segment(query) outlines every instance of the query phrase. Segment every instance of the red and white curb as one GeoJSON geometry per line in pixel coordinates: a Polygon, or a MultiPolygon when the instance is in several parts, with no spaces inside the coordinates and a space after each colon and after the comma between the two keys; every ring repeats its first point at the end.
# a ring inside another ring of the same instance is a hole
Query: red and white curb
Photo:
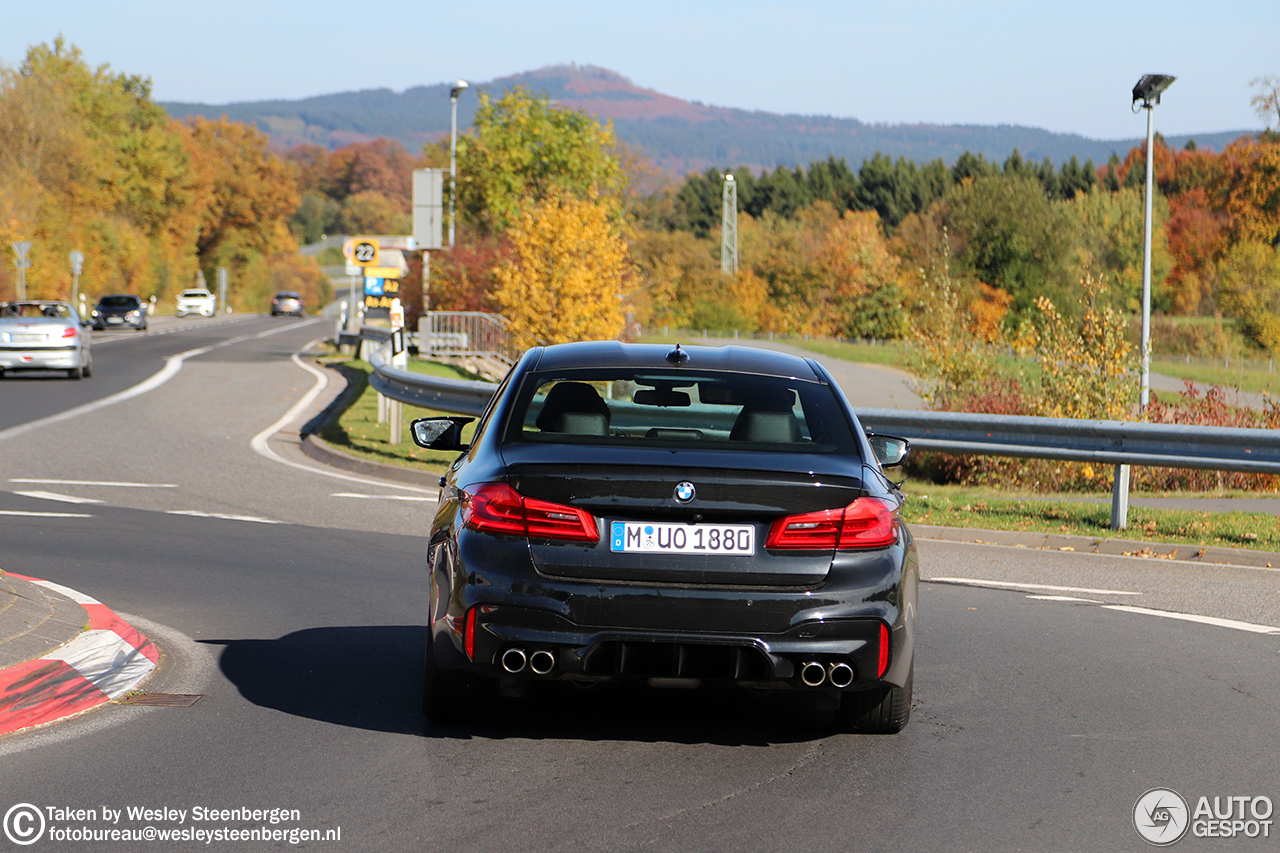
{"type": "Polygon", "coordinates": [[[89,615],[89,628],[65,645],[42,657],[0,671],[0,735],[57,720],[108,702],[131,689],[154,670],[158,660],[158,651],[152,642],[97,600],[56,583],[7,572],[12,577],[54,590],[80,604],[89,615]]]}

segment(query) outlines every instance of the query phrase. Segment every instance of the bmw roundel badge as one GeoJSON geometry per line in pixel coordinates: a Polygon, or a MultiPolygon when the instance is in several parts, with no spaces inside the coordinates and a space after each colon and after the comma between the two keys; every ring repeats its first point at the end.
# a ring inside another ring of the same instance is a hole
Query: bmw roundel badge
{"type": "Polygon", "coordinates": [[[696,497],[696,490],[694,486],[691,482],[686,481],[678,483],[674,490],[674,496],[676,501],[680,503],[688,503],[696,497]]]}

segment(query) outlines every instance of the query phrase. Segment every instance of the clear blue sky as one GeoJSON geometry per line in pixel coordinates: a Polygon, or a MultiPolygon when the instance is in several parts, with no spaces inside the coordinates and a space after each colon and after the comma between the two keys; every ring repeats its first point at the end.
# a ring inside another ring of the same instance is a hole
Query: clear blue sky
{"type": "Polygon", "coordinates": [[[1145,119],[1131,114],[1129,92],[1141,73],[1159,72],[1178,76],[1156,113],[1157,129],[1171,135],[1262,127],[1249,104],[1252,78],[1280,74],[1280,4],[1277,0],[1035,3],[1024,0],[857,0],[699,2],[695,0],[545,0],[474,0],[451,5],[425,0],[275,2],[271,0],[1,0],[0,61],[15,66],[32,43],[49,42],[60,33],[82,49],[90,64],[151,77],[157,99],[213,103],[297,97],[372,87],[396,89],[463,78],[478,82],[566,61],[597,65],[620,72],[642,86],[683,98],[739,108],[852,117],[871,123],[1020,124],[1103,139],[1130,138],[1145,134],[1145,119]]]}

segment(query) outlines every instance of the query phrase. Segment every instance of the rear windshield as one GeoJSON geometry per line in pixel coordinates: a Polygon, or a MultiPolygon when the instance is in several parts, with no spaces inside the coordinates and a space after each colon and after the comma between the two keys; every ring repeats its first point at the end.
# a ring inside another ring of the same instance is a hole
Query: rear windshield
{"type": "Polygon", "coordinates": [[[65,319],[72,318],[72,310],[69,305],[62,303],[49,303],[14,302],[10,303],[0,303],[0,317],[21,317],[26,318],[47,317],[65,319]]]}
{"type": "Polygon", "coordinates": [[[299,293],[295,292],[280,292],[276,294],[276,299],[299,299],[300,297],[299,293]]]}
{"type": "Polygon", "coordinates": [[[139,298],[135,296],[123,295],[109,295],[101,298],[99,302],[99,306],[105,308],[136,308],[140,303],[139,298]]]}
{"type": "Polygon", "coordinates": [[[210,298],[212,294],[204,290],[186,290],[181,295],[182,298],[210,298]]]}
{"type": "Polygon", "coordinates": [[[850,426],[831,388],[820,383],[790,378],[711,372],[700,374],[599,369],[536,374],[526,377],[508,425],[506,441],[557,442],[738,450],[763,449],[812,453],[857,453],[850,426]]]}

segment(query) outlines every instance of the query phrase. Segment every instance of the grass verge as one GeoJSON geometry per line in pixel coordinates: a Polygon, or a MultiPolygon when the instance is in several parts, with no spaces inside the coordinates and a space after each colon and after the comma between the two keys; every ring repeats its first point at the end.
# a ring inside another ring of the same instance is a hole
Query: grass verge
{"type": "Polygon", "coordinates": [[[1110,500],[1095,501],[1062,496],[1008,497],[984,491],[934,487],[913,488],[909,482],[902,489],[908,497],[903,518],[909,523],[1022,532],[1062,534],[1208,547],[1213,546],[1280,552],[1280,518],[1266,514],[1239,512],[1213,512],[1129,506],[1128,527],[1125,531],[1110,531],[1110,500]]]}
{"type": "MultiPolygon", "coordinates": [[[[451,462],[457,458],[458,453],[426,450],[415,445],[409,435],[409,424],[413,419],[448,413],[406,405],[402,406],[402,442],[398,445],[390,445],[390,423],[377,423],[377,392],[367,384],[372,368],[368,363],[353,359],[330,359],[323,364],[340,371],[349,382],[348,406],[318,432],[319,437],[337,449],[357,458],[434,473],[443,473],[451,462]]],[[[431,375],[462,379],[479,379],[476,375],[453,366],[434,362],[409,361],[409,370],[431,375]]]]}

